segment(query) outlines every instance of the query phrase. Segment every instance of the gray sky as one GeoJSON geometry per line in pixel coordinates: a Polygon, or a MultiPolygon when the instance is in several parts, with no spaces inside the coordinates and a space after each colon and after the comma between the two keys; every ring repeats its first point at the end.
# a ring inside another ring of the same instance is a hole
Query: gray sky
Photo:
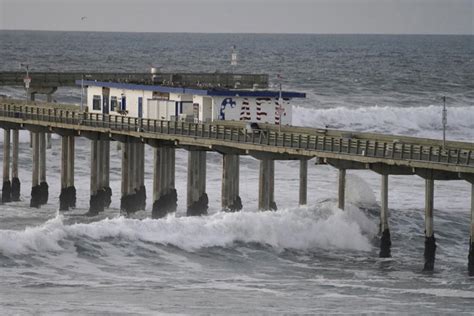
{"type": "Polygon", "coordinates": [[[474,0],[0,0],[0,29],[65,30],[92,31],[168,32],[292,33],[336,33],[457,34],[474,34],[474,0]],[[81,21],[82,16],[88,17],[81,21]]]}

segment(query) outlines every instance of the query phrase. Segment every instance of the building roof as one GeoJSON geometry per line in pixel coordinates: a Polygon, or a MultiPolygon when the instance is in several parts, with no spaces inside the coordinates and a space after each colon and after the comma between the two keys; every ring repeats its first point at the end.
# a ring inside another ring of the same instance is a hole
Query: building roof
{"type": "MultiPolygon", "coordinates": [[[[77,85],[91,86],[112,88],[132,90],[136,90],[153,91],[167,93],[174,93],[194,95],[211,96],[234,97],[279,97],[279,91],[261,90],[245,90],[223,89],[202,89],[179,87],[174,87],[158,85],[153,85],[135,84],[111,82],[89,81],[76,80],[77,85]]],[[[305,98],[307,94],[299,92],[282,91],[282,98],[305,98]]]]}

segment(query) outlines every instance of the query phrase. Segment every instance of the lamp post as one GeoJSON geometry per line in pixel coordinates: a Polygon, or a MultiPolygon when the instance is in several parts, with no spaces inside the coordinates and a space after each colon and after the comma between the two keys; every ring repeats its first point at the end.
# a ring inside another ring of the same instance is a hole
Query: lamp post
{"type": "Polygon", "coordinates": [[[24,67],[26,71],[26,75],[23,81],[24,81],[25,86],[26,90],[26,106],[28,103],[28,96],[29,88],[31,80],[31,79],[29,76],[29,64],[20,63],[20,68],[24,67]]]}
{"type": "Polygon", "coordinates": [[[442,119],[443,129],[443,148],[447,147],[446,146],[446,135],[447,117],[446,100],[446,96],[444,96],[442,97],[443,101],[442,119]]]}

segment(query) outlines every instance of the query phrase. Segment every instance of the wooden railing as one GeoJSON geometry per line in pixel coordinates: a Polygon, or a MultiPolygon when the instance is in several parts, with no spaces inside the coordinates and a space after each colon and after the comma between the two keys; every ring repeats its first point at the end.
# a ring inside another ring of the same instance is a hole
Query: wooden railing
{"type": "Polygon", "coordinates": [[[423,139],[422,145],[416,143],[417,137],[408,143],[409,137],[403,137],[404,142],[399,142],[399,136],[381,134],[381,140],[374,139],[374,133],[369,139],[346,137],[342,134],[338,136],[329,136],[316,129],[311,133],[309,128],[302,132],[290,132],[287,127],[283,133],[275,129],[267,129],[251,130],[234,124],[228,125],[223,122],[201,123],[147,119],[115,115],[107,115],[69,110],[58,108],[12,104],[0,104],[0,121],[7,121],[17,123],[26,122],[37,122],[41,125],[63,124],[70,125],[66,128],[77,129],[77,126],[103,129],[107,131],[130,132],[139,132],[145,138],[153,134],[157,137],[161,134],[168,135],[176,135],[192,138],[199,147],[199,139],[226,141],[229,147],[237,143],[259,145],[263,152],[270,147],[334,153],[340,156],[347,156],[346,160],[351,160],[351,156],[359,156],[404,161],[417,161],[433,163],[440,163],[455,166],[474,167],[474,157],[472,147],[466,149],[465,143],[450,142],[450,148],[445,148],[435,144],[439,141],[434,141],[435,145],[427,145],[429,139],[423,139]]]}

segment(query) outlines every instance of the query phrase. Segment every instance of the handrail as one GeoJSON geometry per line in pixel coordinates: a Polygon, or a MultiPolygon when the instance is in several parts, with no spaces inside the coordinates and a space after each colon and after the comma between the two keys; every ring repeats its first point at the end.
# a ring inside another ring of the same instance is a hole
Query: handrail
{"type": "Polygon", "coordinates": [[[241,143],[254,144],[266,147],[270,146],[277,147],[335,153],[341,156],[360,156],[383,159],[440,163],[456,166],[474,167],[474,157],[473,150],[461,147],[454,147],[444,148],[438,145],[434,145],[392,142],[381,140],[365,139],[335,136],[322,136],[317,133],[309,133],[268,130],[249,131],[245,129],[217,122],[207,123],[184,122],[127,117],[118,115],[82,112],[70,109],[54,108],[46,108],[38,106],[11,104],[0,104],[0,118],[10,118],[23,121],[27,120],[97,128],[103,128],[113,131],[124,131],[146,133],[175,135],[200,139],[209,139],[222,140],[232,143],[241,143]]]}

